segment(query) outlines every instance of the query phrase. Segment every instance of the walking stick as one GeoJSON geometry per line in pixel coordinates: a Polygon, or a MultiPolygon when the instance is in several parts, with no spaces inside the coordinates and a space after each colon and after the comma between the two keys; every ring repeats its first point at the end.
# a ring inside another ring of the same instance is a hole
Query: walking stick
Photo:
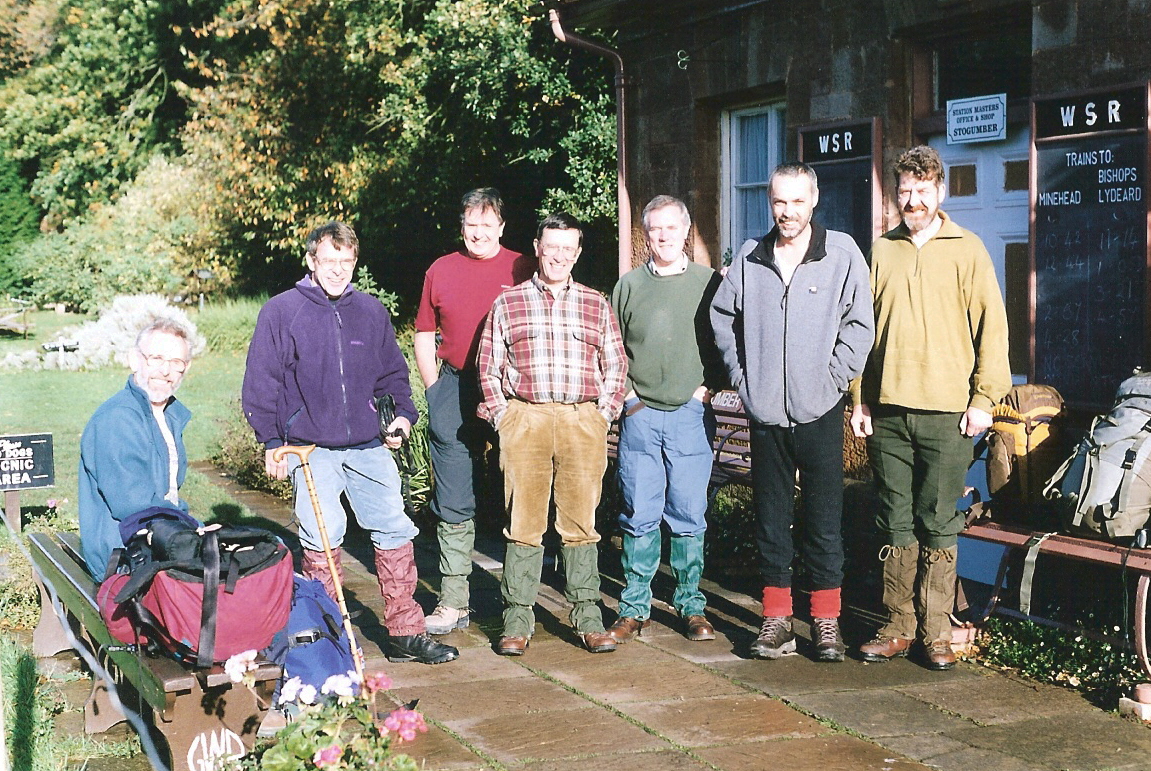
{"type": "Polygon", "coordinates": [[[296,454],[300,459],[300,464],[318,525],[321,542],[335,589],[337,603],[342,615],[343,626],[348,636],[351,652],[361,684],[364,676],[363,663],[363,654],[356,641],[349,615],[339,574],[330,544],[325,522],[316,490],[308,458],[312,451],[316,449],[316,445],[298,446],[290,446],[284,445],[273,450],[272,459],[278,463],[288,454],[296,454]]]}

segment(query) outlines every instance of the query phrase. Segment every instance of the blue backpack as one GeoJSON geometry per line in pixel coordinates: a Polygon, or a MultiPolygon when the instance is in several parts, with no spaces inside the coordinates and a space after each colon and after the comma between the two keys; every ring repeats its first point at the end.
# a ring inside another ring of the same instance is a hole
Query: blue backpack
{"type": "MultiPolygon", "coordinates": [[[[311,685],[319,689],[328,677],[356,671],[348,637],[342,625],[339,607],[328,595],[321,582],[294,574],[290,614],[286,627],[274,637],[271,644],[264,652],[266,658],[282,667],[283,673],[281,683],[293,677],[299,678],[304,685],[311,685]]],[[[279,690],[277,686],[273,704],[278,702],[279,690]]]]}

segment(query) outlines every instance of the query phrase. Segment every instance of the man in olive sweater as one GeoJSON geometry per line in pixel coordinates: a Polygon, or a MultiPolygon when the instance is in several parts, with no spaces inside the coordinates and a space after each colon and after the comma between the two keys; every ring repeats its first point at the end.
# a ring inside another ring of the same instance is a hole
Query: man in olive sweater
{"type": "Polygon", "coordinates": [[[879,555],[883,563],[883,600],[889,620],[860,651],[865,661],[879,662],[907,654],[918,631],[929,669],[944,670],[954,666],[949,615],[955,601],[957,540],[965,518],[955,510],[972,456],[972,438],[991,427],[991,409],[1011,387],[1006,313],[992,262],[979,237],[955,224],[939,207],[945,198],[944,169],[936,150],[920,145],[903,153],[893,166],[903,223],[878,239],[872,247],[870,277],[876,320],[876,342],[861,378],[853,386],[852,428],[857,436],[866,437],[880,501],[875,521],[886,541],[879,555]]]}
{"type": "Polygon", "coordinates": [[[622,494],[623,566],[627,584],[621,593],[619,619],[607,630],[619,644],[635,638],[650,617],[652,597],[651,584],[661,560],[661,522],[666,522],[671,536],[670,564],[678,586],[671,602],[684,621],[686,637],[694,641],[715,639],[715,632],[703,613],[707,602],[698,587],[703,568],[708,484],[712,465],[711,442],[716,425],[709,404],[713,373],[719,372],[706,313],[720,277],[713,270],[690,260],[684,249],[691,222],[685,203],[675,197],[660,195],[644,208],[642,219],[651,259],[619,279],[610,301],[619,321],[628,360],[627,392],[621,421],[618,460],[618,480],[622,494]]]}

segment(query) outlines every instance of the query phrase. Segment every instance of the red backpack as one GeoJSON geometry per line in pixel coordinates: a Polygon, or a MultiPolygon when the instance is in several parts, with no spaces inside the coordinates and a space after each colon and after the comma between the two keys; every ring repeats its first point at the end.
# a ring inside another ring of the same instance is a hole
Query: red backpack
{"type": "Polygon", "coordinates": [[[104,582],[98,594],[101,611],[112,635],[131,644],[149,640],[164,650],[204,668],[242,651],[264,649],[287,623],[292,595],[292,563],[288,549],[276,535],[258,528],[210,526],[195,528],[196,539],[180,531],[180,553],[174,554],[163,543],[151,541],[154,534],[145,523],[120,560],[121,569],[133,565],[130,573],[117,573],[104,582]],[[168,559],[150,559],[155,554],[168,559]]]}

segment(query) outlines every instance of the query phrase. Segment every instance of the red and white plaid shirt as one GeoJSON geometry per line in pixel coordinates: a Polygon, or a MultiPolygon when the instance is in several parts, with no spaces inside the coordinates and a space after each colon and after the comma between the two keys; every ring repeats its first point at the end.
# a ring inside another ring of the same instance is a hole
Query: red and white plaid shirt
{"type": "Polygon", "coordinates": [[[476,414],[496,426],[502,418],[510,397],[534,403],[569,403],[595,402],[598,409],[610,423],[619,413],[623,402],[627,362],[618,323],[607,301],[601,294],[572,280],[553,295],[536,275],[530,280],[502,292],[497,298],[482,333],[477,362],[483,399],[476,414]]]}

